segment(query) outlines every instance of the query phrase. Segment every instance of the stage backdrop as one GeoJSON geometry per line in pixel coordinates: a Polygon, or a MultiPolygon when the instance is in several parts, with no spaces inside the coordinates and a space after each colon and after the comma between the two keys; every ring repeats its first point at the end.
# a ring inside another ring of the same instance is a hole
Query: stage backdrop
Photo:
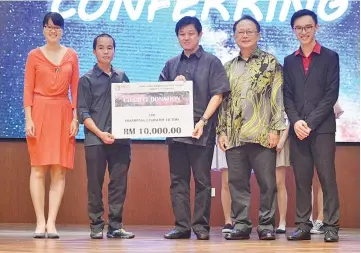
{"type": "MultiPolygon", "coordinates": [[[[59,11],[65,18],[65,28],[62,43],[75,49],[79,54],[81,75],[92,67],[95,61],[92,51],[92,39],[100,33],[105,32],[114,36],[116,41],[116,53],[113,65],[124,70],[132,82],[147,81],[157,81],[166,60],[181,52],[174,30],[176,22],[184,15],[196,16],[202,20],[204,34],[201,42],[205,49],[216,55],[225,63],[239,52],[232,37],[232,29],[234,21],[240,18],[242,14],[251,14],[259,20],[261,25],[261,48],[276,55],[282,64],[285,56],[296,50],[298,44],[290,26],[290,18],[294,11],[303,8],[313,9],[318,15],[320,26],[317,38],[321,44],[338,52],[340,56],[341,66],[341,85],[339,101],[345,112],[338,121],[337,142],[359,142],[359,103],[360,67],[360,1],[334,0],[230,0],[180,0],[176,1],[164,0],[118,0],[90,1],[86,0],[22,1],[13,1],[0,1],[0,121],[0,138],[24,138],[24,118],[22,102],[24,67],[28,52],[32,49],[43,45],[42,22],[43,16],[49,11],[59,11]]],[[[84,138],[83,131],[79,132],[78,138],[84,138]]]]}

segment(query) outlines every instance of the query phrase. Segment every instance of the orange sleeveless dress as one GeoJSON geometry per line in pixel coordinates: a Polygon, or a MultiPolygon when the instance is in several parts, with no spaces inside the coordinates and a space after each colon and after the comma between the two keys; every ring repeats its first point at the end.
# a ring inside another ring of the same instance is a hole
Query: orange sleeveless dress
{"type": "Polygon", "coordinates": [[[79,76],[79,66],[77,53],[73,49],[68,48],[60,64],[56,65],[47,59],[40,49],[36,48],[29,53],[27,60],[25,69],[24,88],[24,107],[28,106],[32,106],[32,117],[35,128],[35,137],[27,137],[27,144],[32,166],[53,165],[60,165],[72,170],[74,164],[75,142],[75,137],[70,137],[70,125],[73,118],[73,109],[76,109],[77,103],[77,96],[79,76]],[[71,102],[68,96],[69,92],[69,87],[71,92],[71,102]]]}

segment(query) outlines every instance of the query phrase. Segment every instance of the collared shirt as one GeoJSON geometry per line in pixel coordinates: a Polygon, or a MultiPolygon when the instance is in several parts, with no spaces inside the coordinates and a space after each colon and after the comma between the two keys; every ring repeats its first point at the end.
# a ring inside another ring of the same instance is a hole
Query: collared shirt
{"type": "MultiPolygon", "coordinates": [[[[160,75],[159,80],[162,81],[174,81],[178,75],[183,75],[188,80],[193,80],[193,97],[194,123],[198,122],[203,115],[211,98],[216,95],[221,94],[228,94],[230,89],[224,68],[220,60],[215,56],[203,50],[202,46],[199,46],[198,50],[193,54],[188,57],[183,53],[167,61],[160,75]]],[[[217,111],[209,120],[207,125],[204,127],[202,136],[198,140],[190,137],[184,138],[173,138],[174,141],[197,145],[205,146],[210,142],[215,143],[215,128],[217,120],[217,111]]]]}
{"type": "MultiPolygon", "coordinates": [[[[111,84],[116,83],[129,82],[128,78],[124,72],[114,69],[112,66],[110,75],[104,72],[95,64],[92,70],[91,70],[82,76],[79,81],[78,92],[78,115],[79,121],[82,125],[85,119],[90,118],[94,121],[97,127],[102,131],[111,133],[111,84]]],[[[101,145],[105,143],[91,131],[85,127],[84,128],[85,139],[84,142],[84,146],[101,145]]],[[[129,140],[116,140],[117,143],[129,143],[129,140]]]]}
{"type": "Polygon", "coordinates": [[[243,145],[247,143],[257,143],[265,147],[269,147],[268,136],[270,132],[277,132],[286,129],[284,117],[282,88],[283,80],[282,67],[274,56],[257,48],[252,54],[246,62],[240,55],[225,64],[226,73],[230,82],[231,92],[229,97],[222,102],[217,130],[218,135],[228,135],[228,148],[231,148],[243,145]]]}
{"type": "Polygon", "coordinates": [[[309,56],[307,58],[303,53],[301,47],[295,52],[295,56],[301,55],[302,56],[304,71],[306,75],[307,73],[312,60],[312,57],[314,53],[319,54],[321,53],[321,46],[316,40],[316,44],[313,49],[313,50],[309,56]]]}

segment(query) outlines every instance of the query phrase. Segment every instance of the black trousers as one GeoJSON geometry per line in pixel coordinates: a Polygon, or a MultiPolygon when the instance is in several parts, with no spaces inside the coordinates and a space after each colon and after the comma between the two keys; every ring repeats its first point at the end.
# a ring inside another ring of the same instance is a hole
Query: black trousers
{"type": "Polygon", "coordinates": [[[211,166],[214,149],[214,144],[208,145],[205,147],[177,142],[169,143],[168,150],[169,154],[170,172],[171,184],[170,188],[172,205],[175,218],[176,229],[180,231],[191,230],[192,227],[194,231],[209,231],[210,229],[209,225],[211,202],[211,166]],[[195,182],[195,194],[193,220],[191,225],[190,194],[191,167],[195,182]]]}
{"type": "Polygon", "coordinates": [[[106,168],[107,163],[110,181],[108,185],[108,202],[109,208],[108,221],[109,229],[113,230],[122,228],[122,217],[123,207],[126,195],[127,185],[127,178],[130,162],[130,145],[114,144],[109,145],[103,145],[85,146],[85,153],[87,170],[88,206],[88,215],[91,222],[90,225],[91,229],[99,230],[104,228],[104,221],[102,218],[104,211],[102,190],[106,168]]]}
{"type": "Polygon", "coordinates": [[[302,141],[297,138],[294,134],[290,134],[290,147],[291,161],[294,171],[296,183],[296,225],[301,228],[310,231],[312,227],[312,223],[309,219],[312,212],[312,197],[311,193],[312,189],[312,181],[314,173],[314,167],[316,167],[319,180],[323,191],[324,217],[323,221],[325,230],[331,230],[338,231],[339,213],[339,200],[335,169],[335,134],[320,134],[313,131],[309,137],[302,141]]]}
{"type": "Polygon", "coordinates": [[[265,229],[273,230],[275,225],[276,201],[276,194],[277,192],[275,170],[276,164],[276,154],[275,149],[266,148],[258,144],[249,143],[242,146],[233,148],[226,151],[226,157],[228,166],[229,186],[232,202],[231,206],[232,212],[232,219],[235,224],[235,228],[251,234],[252,228],[252,224],[249,213],[250,209],[251,192],[250,191],[250,180],[252,168],[253,168],[260,190],[260,204],[258,233],[265,229]]]}

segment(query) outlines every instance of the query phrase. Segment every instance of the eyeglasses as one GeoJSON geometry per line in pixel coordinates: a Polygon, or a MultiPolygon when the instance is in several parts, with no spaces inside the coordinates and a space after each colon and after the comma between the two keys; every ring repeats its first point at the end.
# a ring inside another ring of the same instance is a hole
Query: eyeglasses
{"type": "Polygon", "coordinates": [[[45,25],[44,28],[49,31],[60,31],[62,28],[58,26],[51,26],[45,25]]]}
{"type": "Polygon", "coordinates": [[[307,33],[311,32],[314,27],[314,25],[308,25],[304,27],[298,26],[293,28],[293,29],[297,34],[301,34],[303,31],[304,29],[305,33],[307,33]]]}
{"type": "Polygon", "coordinates": [[[258,34],[258,31],[246,30],[247,31],[241,30],[237,32],[237,34],[242,36],[243,35],[250,36],[250,37],[255,35],[258,34]]]}

